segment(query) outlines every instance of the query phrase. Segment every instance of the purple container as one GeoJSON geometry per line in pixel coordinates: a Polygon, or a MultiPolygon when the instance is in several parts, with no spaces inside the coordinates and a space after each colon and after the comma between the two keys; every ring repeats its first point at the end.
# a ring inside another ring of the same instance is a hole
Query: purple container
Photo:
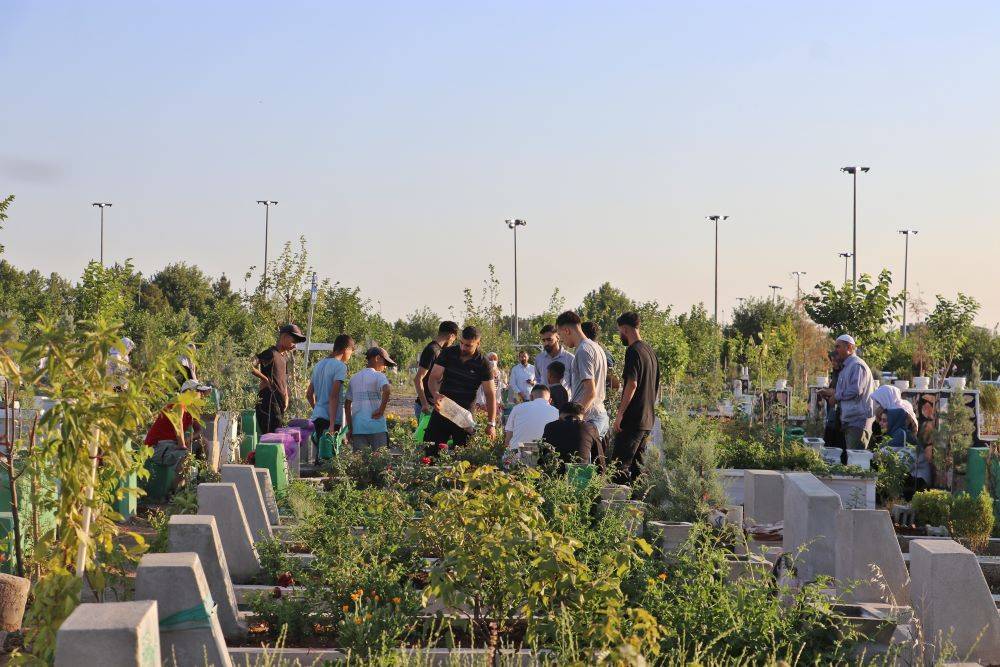
{"type": "Polygon", "coordinates": [[[289,421],[289,428],[298,428],[302,433],[303,440],[307,440],[312,437],[315,432],[315,426],[312,421],[305,419],[297,419],[289,421]]]}
{"type": "Polygon", "coordinates": [[[302,444],[304,437],[303,431],[296,427],[282,427],[275,430],[278,433],[285,433],[289,434],[293,436],[294,440],[298,444],[302,444]]]}
{"type": "Polygon", "coordinates": [[[259,442],[272,443],[282,443],[285,451],[286,460],[297,455],[298,451],[298,440],[293,433],[285,432],[267,433],[260,437],[259,442]]]}

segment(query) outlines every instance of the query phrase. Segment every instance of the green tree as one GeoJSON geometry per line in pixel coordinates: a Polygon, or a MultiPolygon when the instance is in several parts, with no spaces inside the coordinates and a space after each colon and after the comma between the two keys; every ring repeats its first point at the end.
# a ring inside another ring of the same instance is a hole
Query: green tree
{"type": "MultiPolygon", "coordinates": [[[[624,312],[637,310],[637,304],[622,291],[612,286],[609,282],[605,282],[596,289],[586,295],[578,311],[583,321],[592,321],[599,325],[601,342],[608,346],[612,346],[617,337],[617,318],[624,312]]],[[[646,309],[651,313],[659,308],[646,309]]]]}
{"type": "Polygon", "coordinates": [[[722,330],[707,313],[704,304],[700,303],[691,307],[691,311],[678,315],[677,324],[684,334],[687,345],[689,356],[686,371],[690,374],[697,376],[714,379],[718,375],[720,362],[723,339],[722,330]]]}
{"type": "Polygon", "coordinates": [[[128,316],[136,307],[141,277],[136,273],[130,259],[123,264],[116,264],[110,267],[103,267],[99,262],[91,261],[87,266],[80,282],[77,287],[76,309],[76,319],[81,320],[101,319],[112,322],[127,322],[128,316]]]}
{"type": "Polygon", "coordinates": [[[742,339],[753,339],[755,343],[760,343],[765,331],[778,327],[791,320],[794,312],[792,307],[785,302],[766,298],[750,298],[745,300],[734,309],[732,323],[727,329],[726,333],[728,337],[734,337],[742,339]]]}
{"type": "Polygon", "coordinates": [[[902,301],[902,295],[891,296],[892,275],[890,271],[883,269],[875,283],[869,274],[862,274],[856,286],[849,282],[839,287],[830,281],[825,281],[816,286],[818,293],[805,295],[803,299],[806,311],[815,322],[828,329],[834,337],[846,333],[852,335],[857,342],[865,359],[871,368],[880,370],[891,353],[889,327],[895,320],[895,314],[902,301]]]}
{"type": "Polygon", "coordinates": [[[212,302],[213,294],[211,280],[200,268],[181,262],[168,265],[152,276],[149,283],[159,289],[161,295],[174,310],[179,312],[186,309],[200,319],[205,316],[212,302]]]}
{"type": "MultiPolygon", "coordinates": [[[[0,201],[0,230],[3,230],[3,223],[5,223],[8,218],[7,210],[13,202],[16,197],[13,195],[9,195],[0,201]]],[[[0,255],[4,252],[5,248],[3,244],[0,244],[0,255]]]]}
{"type": "Polygon", "coordinates": [[[944,377],[951,373],[955,359],[972,332],[974,318],[980,307],[979,303],[972,297],[959,293],[954,301],[948,300],[937,294],[937,304],[926,320],[931,336],[931,348],[934,359],[939,371],[944,377]]]}
{"type": "Polygon", "coordinates": [[[417,342],[424,342],[436,336],[441,320],[438,315],[425,306],[421,310],[416,310],[408,316],[406,320],[400,319],[396,321],[393,328],[399,334],[417,342]]]}

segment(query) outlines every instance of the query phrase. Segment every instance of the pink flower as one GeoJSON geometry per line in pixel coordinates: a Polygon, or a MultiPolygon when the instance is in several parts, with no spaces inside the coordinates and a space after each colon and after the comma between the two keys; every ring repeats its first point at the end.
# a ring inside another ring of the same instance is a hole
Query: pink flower
{"type": "Polygon", "coordinates": [[[439,443],[437,448],[441,451],[445,451],[449,448],[448,447],[447,443],[439,443]]]}
{"type": "Polygon", "coordinates": [[[428,456],[425,456],[421,458],[421,463],[425,465],[429,465],[432,463],[432,459],[428,456]]]}

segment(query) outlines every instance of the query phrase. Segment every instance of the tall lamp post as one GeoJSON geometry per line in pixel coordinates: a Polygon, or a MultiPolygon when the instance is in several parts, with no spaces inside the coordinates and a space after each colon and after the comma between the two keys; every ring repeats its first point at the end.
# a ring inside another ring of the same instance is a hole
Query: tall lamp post
{"type": "Polygon", "coordinates": [[[783,288],[778,285],[769,285],[769,287],[772,291],[772,297],[773,303],[777,304],[777,292],[783,288]]]}
{"type": "Polygon", "coordinates": [[[902,316],[902,335],[904,339],[907,334],[907,304],[908,296],[907,292],[908,270],[908,247],[910,234],[914,235],[918,234],[918,230],[904,229],[897,232],[905,236],[904,265],[904,278],[903,293],[902,316]]]}
{"type": "Polygon", "coordinates": [[[839,256],[844,259],[844,283],[846,284],[848,280],[848,260],[853,257],[853,253],[849,252],[840,252],[839,256]]]}
{"type": "Polygon", "coordinates": [[[517,345],[519,338],[518,307],[518,285],[517,262],[517,227],[526,226],[527,222],[521,219],[507,219],[505,222],[509,229],[513,230],[514,236],[514,305],[513,336],[515,345],[517,345]]]}
{"type": "Polygon", "coordinates": [[[109,202],[94,202],[91,206],[100,208],[100,261],[102,268],[104,265],[103,255],[104,249],[104,209],[113,205],[109,202]]]}
{"type": "Polygon", "coordinates": [[[794,271],[789,274],[795,276],[796,280],[796,301],[801,301],[801,293],[800,282],[801,276],[806,275],[807,271],[794,271]]]}
{"type": "Polygon", "coordinates": [[[857,263],[856,259],[857,251],[857,172],[865,173],[869,171],[870,167],[858,166],[846,166],[841,168],[841,171],[852,175],[853,181],[852,229],[852,253],[853,285],[857,283],[857,263]]]}
{"type": "Polygon", "coordinates": [[[714,223],[715,235],[714,275],[714,308],[713,319],[718,324],[718,259],[719,255],[718,250],[719,246],[718,241],[719,238],[718,231],[719,222],[727,220],[729,215],[711,215],[706,218],[714,223]]]}
{"type": "Polygon", "coordinates": [[[257,200],[256,203],[265,207],[265,233],[264,254],[263,277],[263,285],[265,298],[267,293],[268,248],[269,218],[269,209],[271,205],[277,205],[278,201],[268,200],[257,200]]]}

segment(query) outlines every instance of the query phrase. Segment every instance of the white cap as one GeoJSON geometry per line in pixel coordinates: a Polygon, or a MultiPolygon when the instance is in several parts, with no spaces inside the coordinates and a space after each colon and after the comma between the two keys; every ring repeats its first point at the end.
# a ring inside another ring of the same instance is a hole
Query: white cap
{"type": "Polygon", "coordinates": [[[842,334],[835,340],[838,342],[844,342],[850,345],[856,345],[855,339],[851,335],[847,334],[842,334]]]}
{"type": "Polygon", "coordinates": [[[196,380],[192,379],[184,382],[180,389],[180,393],[193,390],[201,392],[212,390],[210,386],[202,384],[196,380]]]}

